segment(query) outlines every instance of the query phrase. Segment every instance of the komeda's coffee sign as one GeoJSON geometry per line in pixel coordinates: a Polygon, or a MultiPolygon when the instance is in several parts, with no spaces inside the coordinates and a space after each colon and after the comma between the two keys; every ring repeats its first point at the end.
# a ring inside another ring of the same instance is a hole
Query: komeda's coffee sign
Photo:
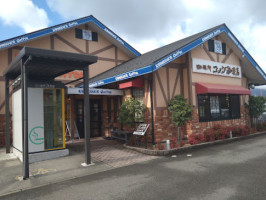
{"type": "Polygon", "coordinates": [[[193,72],[208,74],[224,76],[232,77],[241,78],[241,67],[239,66],[232,65],[221,63],[210,61],[193,58],[193,72]]]}

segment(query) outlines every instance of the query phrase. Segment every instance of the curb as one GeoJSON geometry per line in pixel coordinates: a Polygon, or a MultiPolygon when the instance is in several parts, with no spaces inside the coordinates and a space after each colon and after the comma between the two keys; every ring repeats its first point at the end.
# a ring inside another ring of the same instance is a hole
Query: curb
{"type": "Polygon", "coordinates": [[[245,136],[242,136],[238,137],[230,138],[222,140],[218,140],[211,142],[207,142],[189,146],[182,147],[174,149],[166,150],[153,150],[140,148],[136,147],[128,146],[125,144],[123,146],[128,149],[134,150],[141,153],[154,156],[166,156],[174,154],[180,154],[190,152],[195,150],[204,148],[209,146],[218,145],[224,144],[231,143],[252,138],[264,135],[266,134],[266,132],[259,132],[245,136]]]}

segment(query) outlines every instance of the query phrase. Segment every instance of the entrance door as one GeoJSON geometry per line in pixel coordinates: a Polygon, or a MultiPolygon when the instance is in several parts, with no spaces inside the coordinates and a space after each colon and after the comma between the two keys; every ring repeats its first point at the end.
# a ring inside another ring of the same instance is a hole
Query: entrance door
{"type": "MultiPolygon", "coordinates": [[[[90,99],[90,128],[91,134],[90,132],[91,137],[97,137],[101,136],[101,101],[96,99],[90,99]]],[[[84,105],[83,100],[76,100],[76,123],[79,133],[80,137],[83,138],[84,138],[84,105]]]]}
{"type": "Polygon", "coordinates": [[[90,104],[91,112],[90,110],[91,130],[91,137],[97,137],[101,136],[101,101],[97,99],[92,99],[91,101],[90,99],[90,104]]]}
{"type": "Polygon", "coordinates": [[[76,100],[76,123],[80,138],[84,138],[84,105],[83,100],[76,100]]]}

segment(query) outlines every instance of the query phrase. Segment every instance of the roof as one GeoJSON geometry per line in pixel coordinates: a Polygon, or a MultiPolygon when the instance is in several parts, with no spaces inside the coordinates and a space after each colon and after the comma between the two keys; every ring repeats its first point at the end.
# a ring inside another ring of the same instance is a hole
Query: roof
{"type": "Polygon", "coordinates": [[[7,48],[8,48],[22,44],[31,40],[36,39],[56,33],[72,28],[79,26],[83,24],[87,24],[94,28],[94,29],[102,35],[108,40],[119,48],[131,57],[133,58],[140,55],[140,53],[130,45],[117,35],[111,30],[94,17],[95,16],[90,15],[90,16],[85,17],[74,20],[53,26],[33,32],[22,35],[12,38],[6,40],[0,41],[0,50],[7,48]]]}
{"type": "Polygon", "coordinates": [[[91,64],[97,62],[97,56],[91,56],[83,54],[65,52],[52,50],[34,48],[30,47],[24,47],[16,57],[10,64],[6,69],[3,74],[11,79],[17,78],[21,73],[21,61],[24,62],[28,60],[26,65],[28,72],[28,78],[32,80],[52,80],[56,77],[77,69],[77,70],[81,70],[91,64]]]}
{"type": "Polygon", "coordinates": [[[242,64],[242,70],[251,82],[258,84],[266,84],[266,75],[264,72],[227,27],[224,23],[220,25],[212,28],[178,41],[154,50],[137,57],[100,74],[90,79],[90,87],[96,87],[114,82],[123,80],[143,75],[155,71],[164,66],[170,62],[190,51],[201,44],[218,35],[220,35],[229,47],[233,49],[233,50],[241,60],[242,64]]]}

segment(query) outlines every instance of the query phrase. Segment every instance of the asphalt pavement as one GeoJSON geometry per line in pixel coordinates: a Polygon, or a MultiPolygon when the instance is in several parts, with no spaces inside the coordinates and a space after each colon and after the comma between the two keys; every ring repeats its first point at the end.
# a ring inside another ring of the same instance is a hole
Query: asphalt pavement
{"type": "Polygon", "coordinates": [[[141,162],[133,165],[112,169],[44,186],[23,191],[0,197],[0,199],[63,199],[92,199],[98,200],[113,199],[117,200],[124,199],[152,199],[166,199],[199,200],[197,199],[210,200],[218,200],[222,199],[239,200],[254,200],[266,199],[266,135],[262,135],[257,137],[226,144],[215,145],[185,153],[141,162]]]}

